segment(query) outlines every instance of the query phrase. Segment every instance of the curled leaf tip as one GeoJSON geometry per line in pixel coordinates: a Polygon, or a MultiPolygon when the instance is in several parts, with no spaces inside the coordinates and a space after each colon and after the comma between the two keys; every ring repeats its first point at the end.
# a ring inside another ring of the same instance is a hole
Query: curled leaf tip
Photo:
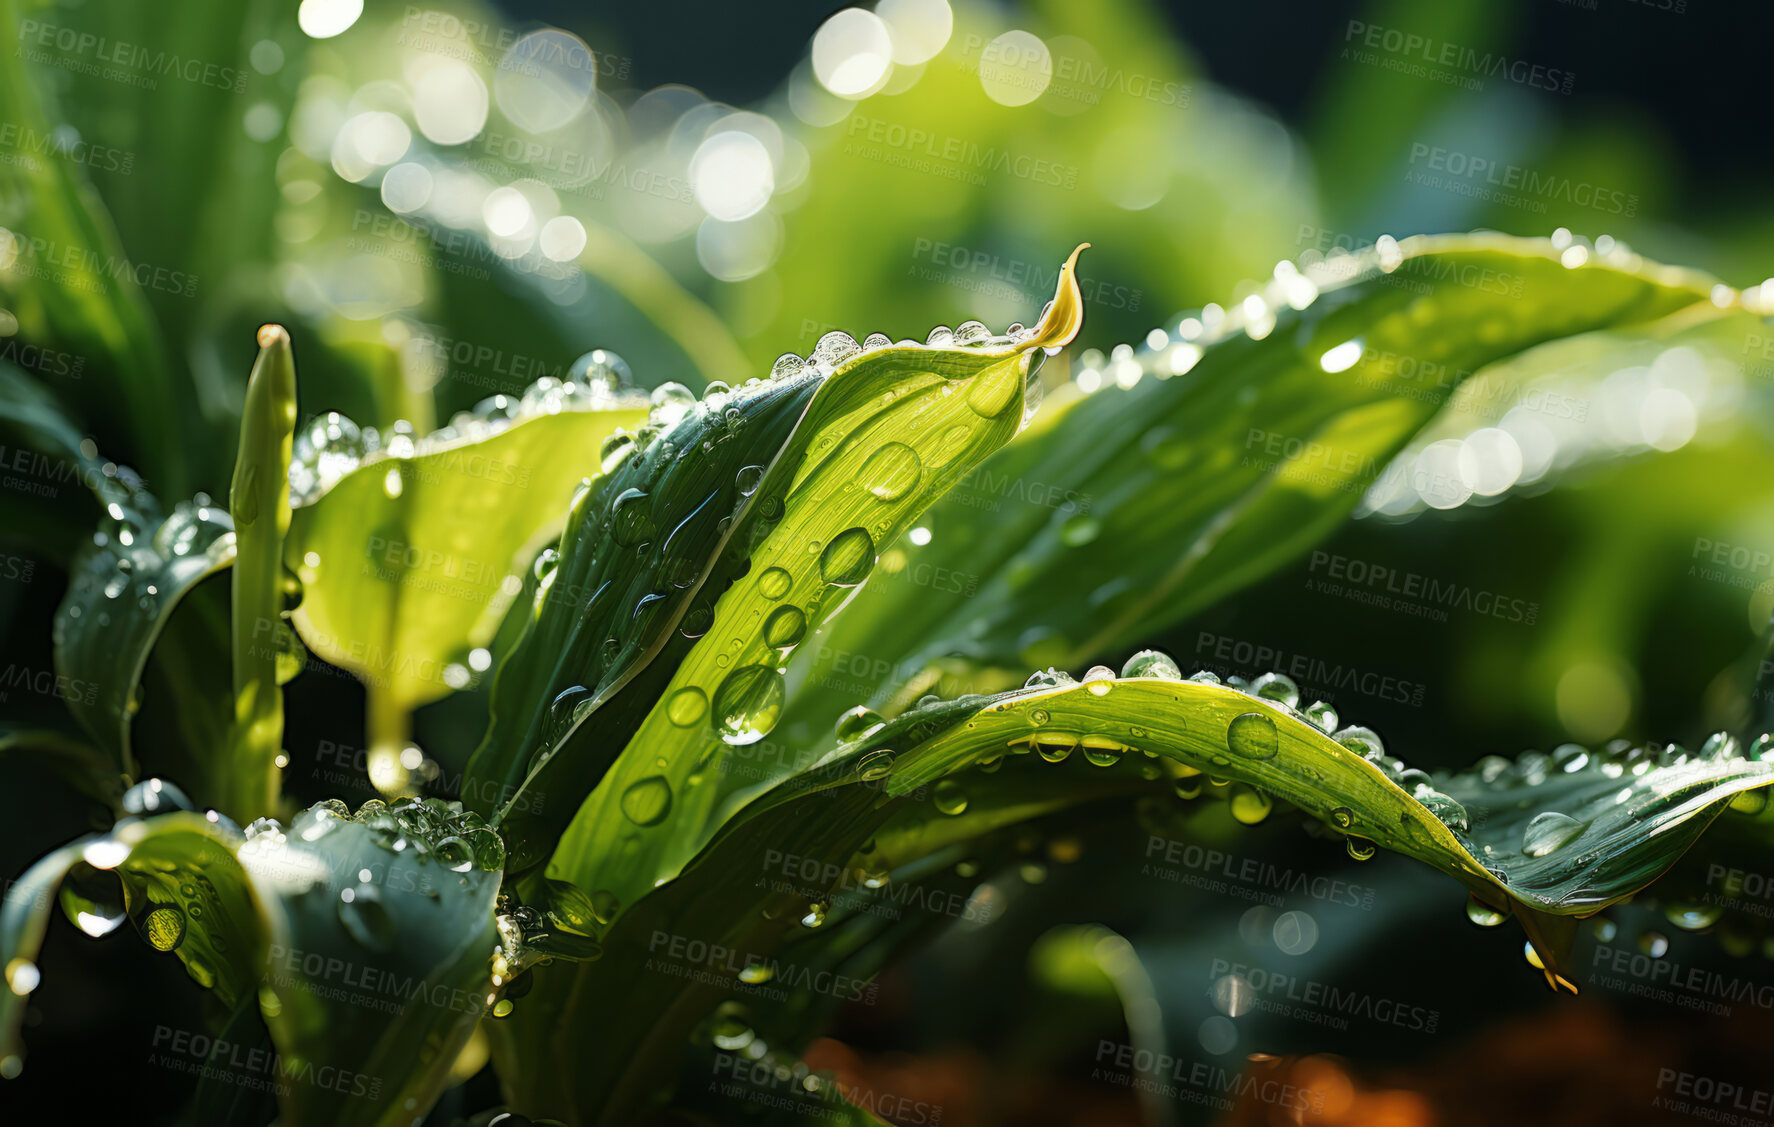
{"type": "Polygon", "coordinates": [[[1083,320],[1083,304],[1075,273],[1076,262],[1081,252],[1092,244],[1082,242],[1073,250],[1063,266],[1056,284],[1056,294],[1046,308],[1028,345],[1046,348],[1060,347],[1070,342],[1081,328],[1083,320]]]}
{"type": "Polygon", "coordinates": [[[286,346],[289,342],[289,334],[283,326],[271,322],[260,327],[257,332],[257,343],[262,348],[269,348],[282,344],[286,346]]]}

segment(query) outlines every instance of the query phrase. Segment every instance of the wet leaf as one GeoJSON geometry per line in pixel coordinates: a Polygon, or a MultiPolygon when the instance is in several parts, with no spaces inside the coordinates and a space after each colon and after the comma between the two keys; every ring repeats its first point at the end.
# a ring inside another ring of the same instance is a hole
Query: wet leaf
{"type": "Polygon", "coordinates": [[[124,774],[137,774],[130,738],[131,721],[139,705],[140,684],[149,655],[180,601],[199,581],[233,563],[236,536],[228,512],[203,495],[179,504],[163,518],[157,502],[142,490],[110,500],[98,530],[76,559],[54,625],[55,663],[54,692],[124,774]]]}
{"type": "Polygon", "coordinates": [[[121,820],[111,833],[83,838],[49,855],[11,884],[0,914],[0,962],[11,990],[0,992],[0,1057],[14,1076],[22,1050],[18,1034],[24,1003],[41,978],[36,963],[50,911],[58,898],[71,920],[90,935],[102,936],[130,921],[153,948],[179,956],[192,978],[228,1007],[259,1006],[278,1052],[273,1058],[231,1056],[224,1064],[236,1082],[271,1088],[288,1123],[385,1124],[421,1119],[449,1080],[449,1068],[495,992],[490,959],[501,943],[493,910],[501,881],[491,852],[461,849],[487,830],[442,802],[372,803],[351,817],[335,799],[300,813],[287,828],[265,819],[240,832],[224,819],[178,809],[184,796],[158,780],[131,789],[124,806],[139,813],[121,820]]]}
{"type": "Polygon", "coordinates": [[[1077,305],[1062,299],[1075,285],[1068,263],[1048,318],[1023,334],[993,339],[979,324],[933,335],[936,345],[885,343],[856,355],[855,341],[834,333],[814,352],[814,371],[787,357],[775,377],[660,416],[671,425],[609,477],[577,498],[550,577],[544,577],[531,630],[495,686],[494,725],[468,772],[478,800],[503,805],[502,822],[520,872],[544,858],[569,820],[578,817],[556,856],[561,872],[583,887],[607,890],[625,903],[689,857],[724,787],[703,777],[703,763],[721,748],[765,741],[783,709],[781,662],[870,577],[880,548],[908,529],[926,505],[1019,429],[1034,341],[1067,339],[1077,328],[1077,305]],[[615,842],[670,818],[617,858],[615,842]]]}
{"type": "Polygon", "coordinates": [[[981,467],[928,514],[929,544],[903,546],[906,581],[876,584],[835,627],[824,660],[796,673],[796,719],[830,714],[856,700],[820,687],[833,681],[837,655],[861,653],[891,664],[894,683],[874,686],[876,703],[905,703],[930,688],[921,670],[941,668],[951,676],[944,691],[998,690],[1028,667],[1079,664],[1136,643],[1266,576],[1338,528],[1390,462],[1470,374],[1547,341],[1677,319],[1685,323],[1728,315],[1709,300],[1713,279],[1617,253],[1567,268],[1551,241],[1482,234],[1415,238],[1296,270],[1286,263],[1258,297],[1180,332],[1174,322],[1162,347],[1146,347],[1091,376],[1105,387],[1081,399],[1070,384],[1031,429],[981,467]]]}
{"type": "Polygon", "coordinates": [[[394,709],[407,711],[465,686],[486,667],[471,667],[470,651],[489,644],[532,556],[558,532],[575,483],[598,472],[600,447],[619,428],[634,428],[645,415],[645,406],[632,394],[576,405],[555,395],[553,412],[539,408],[510,422],[474,424],[475,433],[434,435],[417,443],[396,434],[385,437],[382,455],[368,458],[295,512],[285,551],[286,566],[300,578],[302,597],[293,617],[304,643],[320,656],[355,673],[394,709]]]}

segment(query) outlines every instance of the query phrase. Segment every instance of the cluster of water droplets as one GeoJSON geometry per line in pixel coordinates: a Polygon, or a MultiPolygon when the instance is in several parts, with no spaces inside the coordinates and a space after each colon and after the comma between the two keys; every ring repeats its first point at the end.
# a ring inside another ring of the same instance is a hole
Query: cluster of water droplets
{"type": "MultiPolygon", "coordinates": [[[[1374,766],[1458,836],[1467,833],[1470,821],[1465,806],[1438,788],[1430,775],[1388,755],[1379,736],[1367,727],[1343,724],[1335,706],[1321,700],[1302,705],[1297,683],[1284,674],[1269,672],[1250,681],[1237,676],[1223,680],[1211,670],[1200,670],[1186,680],[1227,686],[1250,696],[1257,707],[1232,719],[1226,731],[1227,755],[1216,757],[1212,766],[1230,767],[1233,755],[1248,759],[1272,760],[1279,754],[1279,736],[1271,713],[1278,712],[1306,722],[1374,766]]],[[[1114,767],[1149,733],[1136,725],[1127,732],[1129,742],[1104,733],[1075,733],[1046,728],[1051,718],[1047,709],[1037,708],[1028,713],[1035,730],[1009,747],[1012,755],[1035,753],[1050,764],[1063,762],[1078,752],[1093,766],[1114,767]]],[[[1050,689],[1080,685],[1094,695],[1108,695],[1118,679],[1115,670],[1099,665],[1087,670],[1081,679],[1054,668],[1036,672],[1027,679],[1024,689],[1050,689]]],[[[1118,677],[1185,681],[1181,667],[1165,653],[1148,649],[1129,657],[1118,677]]],[[[1261,823],[1273,809],[1273,799],[1260,788],[1238,783],[1231,791],[1229,805],[1234,818],[1246,824],[1261,823]]],[[[863,705],[844,712],[836,723],[836,737],[845,744],[869,738],[886,722],[881,715],[863,705]]],[[[1350,855],[1362,861],[1374,856],[1375,844],[1359,834],[1359,817],[1350,807],[1340,805],[1331,811],[1331,825],[1344,836],[1350,855]]],[[[880,746],[861,755],[853,769],[859,782],[876,782],[892,774],[896,752],[880,746]]],[[[1187,765],[1178,765],[1176,787],[1178,796],[1189,800],[1201,795],[1204,782],[1216,786],[1232,785],[1229,778],[1187,765]]],[[[943,813],[960,814],[967,808],[967,795],[953,779],[933,787],[933,801],[943,813]]],[[[1003,755],[991,755],[977,765],[988,774],[1002,767],[1003,755]]],[[[1163,773],[1155,763],[1141,765],[1145,776],[1156,781],[1163,773]]],[[[1156,758],[1158,752],[1141,749],[1147,758],[1156,758]]]]}
{"type": "MultiPolygon", "coordinates": [[[[411,423],[401,420],[384,429],[361,426],[340,412],[327,412],[311,419],[294,435],[289,473],[291,504],[298,507],[313,503],[345,476],[364,465],[384,460],[403,460],[437,451],[462,441],[481,441],[531,418],[562,413],[644,407],[646,401],[635,388],[629,364],[614,353],[599,349],[582,354],[564,377],[542,376],[518,395],[499,394],[484,399],[469,411],[458,412],[447,425],[420,437],[411,423]]],[[[390,472],[384,484],[391,496],[398,496],[401,488],[399,473],[390,472]]]]}
{"type": "Polygon", "coordinates": [[[107,463],[107,469],[116,471],[99,490],[105,513],[70,581],[69,588],[54,623],[54,641],[58,648],[73,645],[75,633],[110,628],[114,615],[133,602],[127,613],[154,613],[164,599],[178,595],[192,581],[231,560],[235,547],[234,523],[227,510],[201,492],[163,516],[157,502],[126,469],[107,463]]]}
{"type": "MultiPolygon", "coordinates": [[[[777,656],[771,663],[742,665],[727,671],[711,693],[695,684],[678,689],[667,702],[667,718],[678,727],[706,726],[726,746],[744,746],[764,738],[781,718],[786,698],[783,664],[822,613],[818,598],[803,607],[789,599],[795,577],[784,567],[764,568],[754,579],[758,593],[773,604],[762,622],[764,639],[777,656]]],[[[668,383],[652,391],[649,419],[633,433],[618,429],[599,452],[602,471],[608,475],[657,444],[659,457],[685,457],[699,440],[704,451],[743,430],[746,416],[733,402],[734,389],[717,381],[699,399],[681,384],[668,383]]],[[[994,335],[980,322],[967,322],[955,329],[937,326],[923,345],[872,333],[861,344],[844,332],[826,333],[807,358],[787,353],[777,359],[768,378],[747,380],[744,390],[769,382],[827,378],[840,366],[863,354],[892,346],[976,349],[1013,348],[1032,338],[1033,331],[1014,324],[1006,334],[994,335]]],[[[810,545],[826,593],[857,588],[869,577],[877,561],[880,529],[857,525],[810,545]]],[[[925,468],[919,452],[903,442],[887,442],[871,454],[859,471],[859,484],[881,502],[897,501],[914,487],[925,468]]],[[[1033,362],[1026,376],[1011,366],[1006,376],[978,378],[967,394],[969,407],[982,417],[997,417],[1021,398],[1024,425],[1041,401],[1033,362]]],[[[648,493],[632,486],[611,498],[604,526],[619,545],[638,551],[649,549],[661,531],[653,527],[648,493]]],[[[556,754],[567,734],[588,715],[596,695],[589,685],[573,685],[559,693],[551,704],[548,731],[532,758],[532,770],[556,754]]],[[[632,824],[644,828],[663,822],[675,797],[664,775],[652,775],[630,784],[621,795],[620,809],[632,824]]],[[[735,484],[740,506],[748,503],[762,482],[764,466],[748,465],[740,468],[735,484]]],[[[548,548],[537,557],[538,601],[545,600],[560,558],[548,548]]],[[[682,632],[691,639],[706,635],[712,614],[694,607],[683,619],[682,632]]],[[[621,653],[621,642],[613,636],[604,643],[604,680],[621,653]]],[[[674,585],[685,588],[696,580],[694,569],[666,567],[674,585]]],[[[764,498],[761,516],[767,524],[782,516],[781,499],[764,498]]],[[[955,426],[955,441],[965,441],[968,428],[955,426]]]]}

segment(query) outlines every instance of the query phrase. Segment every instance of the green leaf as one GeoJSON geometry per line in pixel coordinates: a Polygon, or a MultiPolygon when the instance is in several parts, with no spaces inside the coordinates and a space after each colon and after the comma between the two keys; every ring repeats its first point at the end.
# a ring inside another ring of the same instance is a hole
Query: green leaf
{"type": "MultiPolygon", "coordinates": [[[[190,402],[185,386],[167,372],[161,336],[102,203],[71,161],[52,151],[0,165],[0,199],[5,201],[3,224],[22,261],[0,288],[6,307],[17,316],[23,339],[98,363],[91,364],[94,378],[104,383],[106,392],[89,397],[91,409],[137,440],[133,449],[158,485],[176,494],[187,488],[183,461],[160,439],[174,432],[173,421],[190,402]]],[[[0,77],[0,96],[25,145],[49,144],[55,129],[41,103],[20,44],[20,53],[0,77]]],[[[21,27],[16,0],[0,0],[0,26],[21,27]]]]}
{"type": "Polygon", "coordinates": [[[139,686],[150,653],[181,599],[201,580],[233,563],[236,540],[229,515],[203,495],[177,505],[172,514],[161,519],[157,502],[143,490],[110,501],[97,533],[75,560],[66,593],[57,612],[54,630],[56,675],[55,691],[123,775],[137,774],[129,730],[139,703],[139,686]]]}
{"type": "Polygon", "coordinates": [[[261,893],[267,956],[262,1004],[288,1080],[280,1100],[286,1121],[297,1124],[407,1124],[424,1115],[448,1082],[450,1067],[487,1008],[495,989],[490,960],[501,944],[493,913],[501,878],[464,858],[461,872],[447,865],[481,830],[458,836],[441,804],[433,800],[342,818],[316,807],[294,819],[287,831],[258,834],[241,849],[241,863],[261,893]]]}
{"type": "Polygon", "coordinates": [[[1413,238],[1302,268],[1278,267],[1274,282],[1218,319],[1205,313],[1183,332],[1172,322],[1165,342],[1080,376],[1106,385],[1089,396],[1070,383],[1038,424],[984,465],[929,514],[930,544],[898,546],[899,582],[876,584],[834,630],[820,660],[797,672],[797,722],[830,715],[857,699],[838,663],[857,653],[894,672],[893,685],[875,685],[874,703],[905,703],[930,688],[936,667],[951,672],[956,690],[1002,689],[1022,668],[1082,663],[1136,643],[1266,576],[1338,528],[1395,455],[1471,373],[1547,341],[1668,319],[1689,322],[1727,315],[1711,298],[1711,278],[1650,263],[1619,249],[1568,268],[1551,241],[1480,235],[1413,238]]]}
{"type": "Polygon", "coordinates": [[[290,521],[289,465],[296,410],[296,379],[289,335],[280,326],[266,325],[259,330],[260,354],[250,375],[230,496],[230,512],[236,529],[231,601],[234,716],[233,744],[220,764],[218,788],[237,817],[256,817],[273,812],[278,799],[282,773],[276,761],[282,752],[283,706],[275,632],[281,628],[285,586],[281,552],[290,521]]]}
{"type": "MultiPolygon", "coordinates": [[[[880,725],[739,809],[679,876],[640,898],[608,928],[601,961],[557,970],[512,1019],[502,1053],[585,1062],[593,1038],[608,1038],[611,1013],[646,1014],[642,1052],[625,1061],[592,1060],[563,1077],[537,1077],[531,1106],[541,1115],[594,1106],[613,1116],[672,1081],[647,1054],[693,1033],[727,999],[763,998],[734,975],[743,965],[766,963],[801,975],[822,957],[808,951],[829,934],[839,953],[851,946],[844,925],[877,909],[859,890],[925,880],[978,849],[983,838],[1067,807],[1184,787],[1192,791],[1230,787],[1235,818],[1257,820],[1280,798],[1321,821],[1360,856],[1384,846],[1456,878],[1483,902],[1517,913],[1555,983],[1576,919],[1633,895],[1667,869],[1736,796],[1774,784],[1774,765],[1746,760],[1721,741],[1698,756],[1655,752],[1526,754],[1514,762],[1493,757],[1458,775],[1431,778],[1386,755],[1371,730],[1345,727],[1333,738],[1276,697],[1256,697],[1231,686],[1162,676],[1147,658],[1148,676],[1122,677],[1094,669],[1083,684],[1051,677],[1031,688],[922,706],[880,725]],[[599,998],[595,1009],[571,1000],[599,998]]],[[[1263,689],[1284,698],[1287,682],[1276,678],[1263,689]]]]}
{"type": "MultiPolygon", "coordinates": [[[[502,407],[417,442],[394,432],[379,456],[370,456],[297,508],[285,546],[285,563],[302,581],[302,600],[292,619],[309,649],[358,675],[369,687],[372,709],[387,719],[371,745],[371,773],[380,783],[398,786],[405,774],[399,762],[409,711],[465,685],[485,667],[471,652],[487,646],[497,631],[530,561],[542,544],[557,536],[576,483],[599,470],[600,449],[622,428],[635,427],[646,418],[646,401],[599,386],[597,394],[565,394],[559,381],[545,380],[525,398],[533,401],[509,421],[502,407]]],[[[297,472],[315,478],[318,465],[304,464],[297,472]]]]}
{"type": "Polygon", "coordinates": [[[725,746],[754,744],[766,737],[781,713],[783,658],[842,606],[872,571],[879,548],[908,529],[925,507],[1021,426],[1031,353],[1070,340],[1082,316],[1070,261],[1046,316],[1032,331],[989,339],[983,326],[962,326],[960,341],[939,329],[928,346],[873,337],[859,354],[849,337],[827,336],[806,373],[798,356],[779,361],[775,376],[662,421],[676,424],[576,502],[551,580],[545,578],[532,630],[495,685],[494,726],[468,769],[475,788],[509,796],[499,817],[520,871],[543,859],[570,818],[577,820],[562,842],[558,865],[574,882],[627,902],[688,859],[725,787],[719,778],[704,779],[706,763],[725,746]]]}
{"type": "MultiPolygon", "coordinates": [[[[249,888],[233,853],[240,840],[232,830],[186,810],[149,818],[125,817],[111,833],[90,835],[50,853],[9,886],[0,914],[0,960],[9,990],[0,992],[0,1075],[15,1076],[23,1061],[19,1033],[25,1002],[41,977],[36,962],[51,912],[58,899],[71,922],[91,936],[103,936],[129,922],[156,950],[175,953],[193,979],[231,1007],[256,989],[256,918],[249,888]]],[[[126,795],[126,804],[153,784],[146,782],[126,795]]]]}
{"type": "Polygon", "coordinates": [[[407,1124],[424,1116],[450,1078],[450,1066],[498,989],[493,958],[502,945],[494,914],[503,848],[475,817],[436,800],[367,804],[353,817],[334,799],[300,813],[288,827],[260,819],[242,834],[223,818],[175,808],[187,804],[177,789],[156,780],[133,787],[123,803],[131,813],[109,834],[86,837],[49,855],[11,885],[0,913],[0,961],[11,989],[0,993],[0,1073],[14,1077],[23,1064],[17,1030],[26,999],[39,980],[36,960],[57,890],[68,917],[90,935],[104,935],[129,918],[155,948],[177,954],[193,978],[229,1008],[259,1006],[279,1053],[263,1068],[231,1059],[225,1064],[275,1088],[284,1121],[291,1124],[407,1124]]]}

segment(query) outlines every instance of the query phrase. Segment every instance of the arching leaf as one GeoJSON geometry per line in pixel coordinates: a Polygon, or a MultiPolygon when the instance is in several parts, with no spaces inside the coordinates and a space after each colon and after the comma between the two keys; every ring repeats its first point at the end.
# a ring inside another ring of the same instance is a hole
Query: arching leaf
{"type": "Polygon", "coordinates": [[[1166,325],[1166,337],[1083,375],[1105,386],[1082,399],[1074,383],[1032,429],[991,459],[928,514],[929,543],[896,545],[900,581],[876,584],[836,626],[817,659],[792,675],[799,692],[793,720],[811,723],[858,701],[840,665],[860,653],[892,673],[871,688],[876,703],[913,700],[933,683],[922,672],[945,667],[958,690],[1000,689],[1030,666],[1082,664],[1192,616],[1299,555],[1344,521],[1370,486],[1468,375],[1544,342],[1679,318],[1685,323],[1745,313],[1731,301],[1714,304],[1712,278],[1646,261],[1623,250],[1574,257],[1548,240],[1477,234],[1411,238],[1299,268],[1285,262],[1265,288],[1242,303],[1166,325]]]}

